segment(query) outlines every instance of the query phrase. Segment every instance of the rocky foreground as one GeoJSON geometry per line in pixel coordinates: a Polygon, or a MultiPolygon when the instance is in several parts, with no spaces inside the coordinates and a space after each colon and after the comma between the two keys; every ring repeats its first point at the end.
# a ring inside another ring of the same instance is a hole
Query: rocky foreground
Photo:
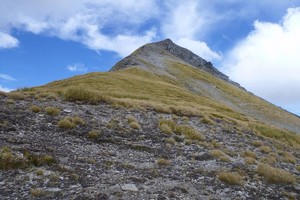
{"type": "Polygon", "coordinates": [[[300,190],[299,177],[300,152],[299,151],[257,135],[250,130],[238,128],[232,123],[219,120],[204,120],[199,117],[185,117],[159,113],[149,110],[145,111],[120,108],[105,104],[93,105],[87,105],[52,99],[44,101],[32,99],[26,100],[12,100],[0,96],[0,199],[153,199],[299,199],[300,190]]]}

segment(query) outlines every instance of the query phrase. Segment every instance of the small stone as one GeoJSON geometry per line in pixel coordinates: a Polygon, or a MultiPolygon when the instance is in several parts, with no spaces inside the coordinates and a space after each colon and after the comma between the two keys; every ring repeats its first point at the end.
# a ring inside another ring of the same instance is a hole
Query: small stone
{"type": "Polygon", "coordinates": [[[47,188],[46,191],[51,192],[60,192],[62,190],[59,188],[47,188]]]}
{"type": "Polygon", "coordinates": [[[0,182],[0,185],[4,185],[6,183],[4,182],[0,182]]]}
{"type": "Polygon", "coordinates": [[[138,188],[133,184],[125,184],[121,186],[121,189],[124,191],[130,191],[137,192],[138,190],[138,188]]]}
{"type": "Polygon", "coordinates": [[[64,109],[63,112],[70,113],[73,111],[69,109],[64,109]]]}

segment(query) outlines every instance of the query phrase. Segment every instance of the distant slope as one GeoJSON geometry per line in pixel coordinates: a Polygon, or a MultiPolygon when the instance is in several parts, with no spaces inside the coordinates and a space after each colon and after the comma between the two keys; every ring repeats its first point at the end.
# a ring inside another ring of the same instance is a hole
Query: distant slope
{"type": "MultiPolygon", "coordinates": [[[[270,136],[270,132],[276,132],[277,129],[285,129],[293,132],[300,133],[300,119],[294,115],[248,92],[235,83],[231,81],[209,63],[189,51],[174,44],[170,44],[170,39],[162,42],[148,44],[138,49],[129,56],[115,65],[110,72],[102,73],[90,73],[88,74],[50,83],[44,86],[34,88],[35,92],[44,93],[56,93],[64,95],[68,92],[69,88],[84,91],[89,91],[101,96],[101,100],[120,106],[143,108],[152,108],[159,112],[173,113],[178,115],[197,116],[207,117],[214,120],[223,120],[262,132],[266,135],[270,136]],[[184,59],[185,55],[193,57],[191,62],[187,63],[184,59]]],[[[275,137],[279,138],[282,137],[285,130],[275,137]]],[[[82,101],[82,97],[76,97],[77,98],[82,101]]]]}

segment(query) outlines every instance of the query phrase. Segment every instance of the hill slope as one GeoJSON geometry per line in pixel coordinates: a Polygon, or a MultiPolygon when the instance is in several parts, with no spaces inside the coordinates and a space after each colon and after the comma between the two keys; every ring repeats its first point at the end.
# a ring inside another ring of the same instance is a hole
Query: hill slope
{"type": "Polygon", "coordinates": [[[298,198],[300,193],[299,177],[300,173],[300,136],[294,133],[299,133],[300,123],[299,118],[255,96],[231,81],[208,62],[169,40],[148,44],[138,49],[129,56],[115,65],[109,73],[91,73],[53,82],[43,86],[25,89],[9,93],[0,93],[0,199],[108,199],[243,199],[271,199],[298,198]]]}

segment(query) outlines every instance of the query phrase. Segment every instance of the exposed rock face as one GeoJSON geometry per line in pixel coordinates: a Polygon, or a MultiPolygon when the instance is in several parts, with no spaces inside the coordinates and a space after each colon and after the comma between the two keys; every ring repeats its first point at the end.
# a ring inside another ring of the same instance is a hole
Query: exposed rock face
{"type": "Polygon", "coordinates": [[[134,66],[145,67],[148,65],[157,66],[161,68],[165,68],[164,60],[167,59],[172,60],[178,62],[184,62],[192,66],[203,70],[219,78],[237,86],[241,86],[239,84],[230,80],[229,77],[222,73],[212,65],[212,63],[207,61],[193,53],[193,52],[185,48],[181,47],[174,43],[169,39],[167,39],[162,41],[153,43],[147,44],[143,46],[138,49],[132,54],[122,60],[115,65],[110,71],[113,71],[123,69],[134,66]],[[170,54],[171,55],[166,55],[166,52],[170,54]]]}

